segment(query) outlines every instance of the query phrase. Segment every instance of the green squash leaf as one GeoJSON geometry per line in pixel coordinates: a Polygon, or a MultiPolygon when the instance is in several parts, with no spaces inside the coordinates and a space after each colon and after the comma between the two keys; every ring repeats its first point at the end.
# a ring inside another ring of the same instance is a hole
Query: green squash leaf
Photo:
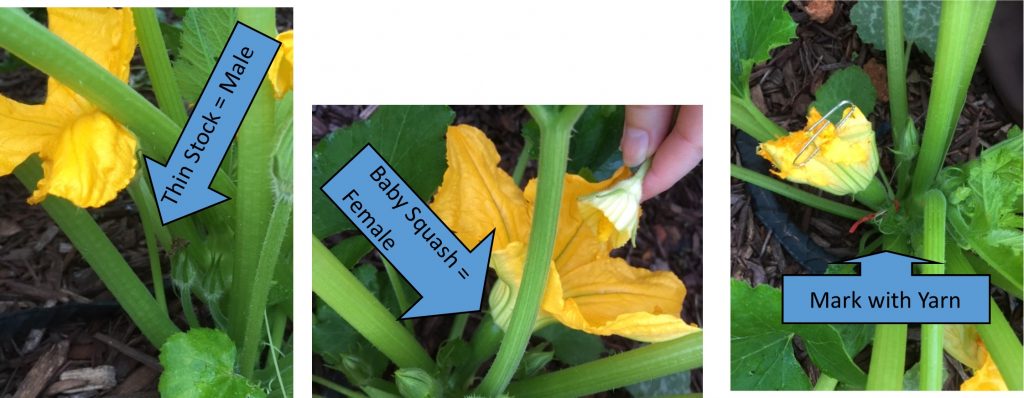
{"type": "Polygon", "coordinates": [[[446,106],[380,106],[369,119],[335,131],[324,138],[315,148],[313,154],[313,232],[320,239],[354,227],[319,188],[369,142],[381,155],[424,201],[428,202],[439,185],[446,167],[446,150],[444,138],[448,127],[454,119],[454,113],[446,106]]]}
{"type": "Polygon", "coordinates": [[[866,382],[866,375],[852,360],[841,333],[832,325],[781,324],[781,291],[765,284],[752,288],[743,281],[733,280],[731,292],[732,312],[732,384],[733,390],[804,390],[810,388],[810,381],[795,358],[792,349],[794,336],[799,336],[803,341],[811,360],[825,373],[845,383],[856,386],[863,386],[866,382]]]}
{"type": "MultiPolygon", "coordinates": [[[[569,160],[567,164],[567,172],[582,175],[590,181],[599,181],[611,177],[618,168],[622,166],[621,152],[619,146],[622,135],[625,113],[625,107],[612,105],[588,106],[575,125],[574,130],[570,143],[569,160]]],[[[538,154],[539,128],[535,121],[531,120],[523,125],[522,134],[525,141],[533,143],[530,158],[535,160],[538,154]]]]}
{"type": "Polygon", "coordinates": [[[787,1],[782,0],[760,1],[735,1],[731,2],[731,71],[732,95],[745,98],[749,96],[749,76],[754,65],[769,59],[769,51],[777,47],[785,45],[796,38],[795,30],[797,25],[784,7],[787,1]]]}
{"type": "Polygon", "coordinates": [[[178,333],[170,337],[161,348],[160,361],[165,370],[160,378],[159,389],[161,396],[171,398],[211,398],[230,397],[263,398],[267,395],[259,388],[240,375],[235,373],[236,350],[234,342],[221,331],[209,329],[193,329],[185,333],[178,333]]]}
{"type": "MultiPolygon", "coordinates": [[[[941,7],[941,1],[928,1],[917,0],[903,2],[904,36],[906,41],[911,42],[928,55],[931,59],[935,59],[941,7]]],[[[854,5],[850,12],[850,20],[857,28],[857,33],[864,42],[872,44],[877,50],[886,51],[885,36],[884,2],[878,1],[860,1],[854,5]]]]}
{"type": "Polygon", "coordinates": [[[175,75],[179,83],[181,94],[186,101],[193,103],[197,100],[215,65],[217,60],[233,29],[237,17],[235,8],[197,8],[189,8],[182,21],[182,32],[180,36],[180,46],[178,50],[178,57],[174,65],[175,75]]]}
{"type": "MultiPolygon", "coordinates": [[[[847,100],[853,102],[866,116],[873,112],[876,101],[876,92],[868,75],[859,66],[851,66],[830,74],[828,79],[815,93],[816,100],[812,105],[823,115],[842,101],[847,100]]],[[[837,111],[828,118],[833,123],[838,123],[842,116],[842,111],[837,111]]]]}
{"type": "MultiPolygon", "coordinates": [[[[1024,147],[1020,128],[1015,126],[1009,133],[1006,140],[984,151],[975,159],[963,165],[943,169],[938,177],[940,186],[949,200],[947,218],[951,234],[961,248],[969,251],[984,261],[971,261],[977,272],[992,275],[992,282],[1017,297],[1021,297],[1024,284],[1024,258],[1022,254],[1024,220],[1021,216],[1024,191],[1024,160],[1022,154],[1024,147]]],[[[970,261],[974,256],[968,255],[970,261]]]]}
{"type": "Polygon", "coordinates": [[[603,343],[598,336],[571,329],[559,324],[553,324],[538,331],[534,335],[551,343],[555,359],[567,365],[577,365],[598,359],[605,350],[603,343]]]}

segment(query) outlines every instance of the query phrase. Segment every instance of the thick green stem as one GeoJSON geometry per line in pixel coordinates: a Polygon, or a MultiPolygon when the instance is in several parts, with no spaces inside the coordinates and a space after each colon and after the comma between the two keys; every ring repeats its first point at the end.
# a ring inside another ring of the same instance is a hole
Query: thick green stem
{"type": "Polygon", "coordinates": [[[413,367],[431,371],[435,369],[434,362],[412,334],[397,321],[394,315],[381,304],[362,284],[316,237],[311,235],[312,243],[312,288],[315,293],[373,345],[401,369],[413,367]]]}
{"type": "Polygon", "coordinates": [[[834,391],[838,383],[838,379],[833,378],[827,375],[822,373],[819,377],[815,385],[814,390],[819,391],[834,391]]]}
{"type": "Polygon", "coordinates": [[[942,4],[935,64],[932,80],[934,84],[930,95],[924,133],[912,180],[912,191],[915,196],[928,190],[933,185],[936,176],[942,166],[964,104],[967,91],[969,87],[994,8],[995,0],[963,1],[947,1],[942,4]]]}
{"type": "MultiPolygon", "coordinates": [[[[0,8],[0,46],[36,68],[60,82],[130,129],[139,138],[142,151],[147,155],[157,160],[166,161],[180,134],[181,127],[134,90],[91,59],[32,19],[19,8],[0,8]]],[[[229,197],[235,197],[235,185],[219,170],[213,182],[213,188],[229,197]]],[[[226,207],[222,205],[212,208],[216,212],[226,207]]]]}
{"type": "MultiPolygon", "coordinates": [[[[236,198],[235,259],[230,297],[229,317],[231,334],[239,348],[239,361],[240,373],[246,377],[250,377],[256,366],[262,334],[260,326],[277,260],[277,256],[291,210],[290,206],[275,206],[272,185],[272,161],[275,143],[279,141],[275,136],[275,107],[272,89],[268,80],[264,79],[237,134],[237,162],[238,194],[236,198]],[[272,256],[265,256],[262,252],[269,245],[274,246],[272,256]],[[278,213],[277,221],[285,220],[270,226],[272,213],[278,213]],[[267,242],[272,237],[276,242],[267,242]]],[[[272,37],[276,34],[275,13],[272,8],[239,8],[238,20],[272,37]]]]}
{"type": "Polygon", "coordinates": [[[703,332],[696,332],[676,339],[653,344],[569,368],[516,382],[509,386],[509,394],[514,396],[529,397],[572,397],[588,395],[661,377],[671,374],[690,370],[702,366],[703,332]]]}
{"type": "Polygon", "coordinates": [[[906,74],[908,54],[905,50],[909,49],[904,39],[903,1],[887,1],[884,5],[886,43],[887,73],[890,108],[890,114],[893,136],[895,159],[895,182],[898,190],[908,190],[912,163],[917,151],[918,141],[917,132],[908,116],[908,105],[906,79],[906,74]]]}
{"type": "Polygon", "coordinates": [[[760,142],[768,141],[780,137],[785,136],[787,133],[784,129],[773,122],[758,109],[749,98],[738,97],[734,95],[731,98],[731,123],[744,132],[760,142]]]}
{"type": "MultiPolygon", "coordinates": [[[[886,52],[886,64],[890,107],[891,123],[895,135],[904,133],[908,120],[908,105],[906,81],[906,64],[904,48],[903,1],[886,1],[884,5],[886,52]]],[[[902,151],[906,149],[901,147],[901,139],[894,139],[896,151],[902,151]]]]}
{"type": "MultiPolygon", "coordinates": [[[[978,332],[988,351],[1000,372],[1009,389],[1019,391],[1024,387],[1024,347],[995,301],[990,298],[990,323],[976,325],[978,332]]],[[[955,242],[949,242],[946,247],[946,266],[949,273],[970,275],[979,273],[972,268],[963,252],[955,242]]]]}
{"type": "Polygon", "coordinates": [[[149,78],[160,109],[175,123],[179,125],[185,125],[187,117],[173,69],[172,69],[167,50],[155,11],[151,8],[133,8],[132,12],[136,27],[136,34],[149,78]]]}
{"type": "MultiPolygon", "coordinates": [[[[879,324],[876,325],[866,386],[866,390],[902,390],[904,377],[907,336],[907,324],[879,324]]],[[[885,249],[896,252],[906,253],[909,248],[906,243],[894,237],[885,241],[885,249]]]]}
{"type": "Polygon", "coordinates": [[[452,326],[449,331],[449,334],[447,338],[448,341],[457,340],[461,340],[464,331],[468,320],[468,313],[463,313],[455,316],[452,326]]]}
{"type": "Polygon", "coordinates": [[[517,369],[532,332],[540,306],[540,301],[546,282],[554,245],[570,139],[572,128],[586,107],[580,106],[567,106],[560,112],[555,120],[533,107],[528,109],[540,125],[540,147],[537,199],[534,210],[533,223],[529,240],[522,280],[509,325],[494,363],[476,392],[485,396],[495,396],[503,392],[517,369]]]}
{"type": "MultiPolygon", "coordinates": [[[[160,306],[103,231],[86,210],[77,207],[65,200],[58,197],[49,196],[42,203],[43,208],[57,224],[90,266],[96,273],[136,325],[153,345],[159,348],[172,334],[180,332],[169,317],[164,307],[160,306]]],[[[15,169],[16,176],[29,190],[33,189],[42,176],[41,161],[33,155],[15,169]]]]}
{"type": "Polygon", "coordinates": [[[752,184],[811,207],[817,209],[852,220],[858,220],[871,212],[833,201],[807,192],[779,180],[733,164],[730,169],[732,177],[752,184]]]}
{"type": "Polygon", "coordinates": [[[311,378],[313,383],[318,384],[324,387],[342,395],[342,396],[349,397],[365,398],[366,396],[357,391],[346,388],[340,385],[320,376],[314,375],[311,378]]]}
{"type": "MultiPolygon", "coordinates": [[[[924,202],[923,243],[920,255],[924,258],[935,262],[938,264],[921,264],[921,274],[943,274],[945,258],[945,232],[946,200],[942,193],[937,190],[930,190],[924,196],[924,202]]],[[[921,324],[921,350],[919,366],[919,385],[921,390],[928,391],[938,391],[942,389],[945,373],[943,357],[943,325],[937,324],[921,324]]]]}

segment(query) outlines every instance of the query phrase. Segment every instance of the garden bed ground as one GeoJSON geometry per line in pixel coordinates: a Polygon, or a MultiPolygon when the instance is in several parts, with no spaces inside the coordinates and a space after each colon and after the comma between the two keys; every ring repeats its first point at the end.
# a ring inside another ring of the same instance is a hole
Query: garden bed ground
{"type": "MultiPolygon", "coordinates": [[[[751,91],[755,104],[774,121],[789,130],[798,130],[805,125],[807,107],[814,101],[813,92],[823,84],[831,72],[852,65],[863,66],[868,73],[884,82],[885,53],[862,43],[849,19],[850,3],[837,2],[834,14],[825,24],[813,22],[803,10],[791,3],[787,6],[798,25],[796,41],[773,51],[769,61],[754,68],[751,77],[751,91]]],[[[771,235],[756,217],[746,183],[733,179],[731,194],[732,227],[731,232],[732,276],[754,285],[767,283],[778,288],[783,274],[806,273],[771,235]]],[[[947,165],[960,163],[973,158],[983,149],[1003,140],[1014,121],[996,93],[983,67],[979,62],[946,161],[947,165]]],[[[854,257],[862,232],[848,233],[851,221],[778,197],[779,202],[788,210],[790,220],[809,235],[811,240],[837,259],[854,257]]],[[[919,128],[923,125],[932,72],[932,61],[915,49],[910,59],[908,70],[909,113],[919,128]]],[[[889,103],[880,99],[871,118],[877,134],[879,148],[892,148],[892,139],[888,125],[889,103]]],[[[1021,333],[1022,303],[994,287],[993,297],[1004,311],[1019,337],[1021,333]]],[[[947,380],[945,389],[958,389],[965,375],[958,362],[948,358],[947,363],[954,372],[947,380]]],[[[916,363],[918,327],[911,327],[907,355],[916,363]]],[[[798,357],[812,376],[817,374],[803,350],[798,348],[798,357]]],[[[888,150],[880,150],[883,169],[892,170],[892,156],[888,150]]],[[[841,198],[822,193],[825,197],[846,203],[853,203],[849,198],[841,198]]],[[[867,356],[856,357],[859,365],[867,369],[867,356]]],[[[741,164],[735,145],[732,162],[741,164]]],[[[734,128],[732,134],[742,134],[734,128]]]]}
{"type": "MultiPolygon", "coordinates": [[[[613,255],[624,257],[631,265],[656,270],[670,270],[680,277],[687,289],[682,316],[687,322],[702,325],[702,169],[698,167],[670,190],[644,203],[642,216],[635,249],[627,247],[614,251],[613,255]]],[[[502,157],[501,167],[506,170],[512,170],[523,145],[520,126],[530,118],[523,107],[517,106],[453,106],[456,124],[470,124],[483,130],[494,143],[502,157]]],[[[313,138],[314,144],[329,132],[370,116],[375,108],[371,106],[315,106],[313,112],[313,138]]],[[[433,317],[417,322],[417,338],[433,353],[447,334],[435,332],[450,330],[452,317],[433,317]]],[[[630,349],[639,345],[627,339],[613,337],[602,339],[608,349],[616,352],[630,349]]],[[[693,370],[690,387],[694,393],[702,391],[702,369],[693,370]]],[[[470,319],[466,336],[470,336],[481,316],[475,313],[470,319]]],[[[332,371],[324,367],[314,365],[314,373],[323,376],[332,371]]],[[[533,178],[536,174],[535,162],[526,171],[525,178],[533,178]]],[[[622,389],[602,396],[630,396],[622,389]]]]}
{"type": "MultiPolygon", "coordinates": [[[[57,382],[56,376],[66,371],[85,368],[100,368],[105,372],[113,370],[115,381],[113,387],[104,389],[104,397],[157,397],[157,382],[161,371],[157,349],[151,345],[119,307],[102,282],[78,253],[42,207],[29,205],[24,201],[32,194],[12,175],[0,177],[0,320],[17,312],[43,313],[17,318],[42,322],[38,325],[0,321],[0,397],[17,396],[18,389],[30,385],[39,387],[39,393],[55,394],[74,389],[76,385],[57,382]]],[[[152,280],[141,222],[136,209],[125,191],[116,200],[90,212],[141,279],[149,285],[152,280]]],[[[46,75],[28,66],[19,64],[15,69],[0,71],[0,94],[25,103],[43,103],[46,90],[46,75]]],[[[135,51],[130,82],[138,91],[155,103],[139,51],[135,51]]],[[[165,283],[171,317],[183,329],[187,324],[167,276],[167,262],[164,258],[165,283]]],[[[278,9],[279,29],[286,30],[292,27],[292,9],[278,9]]],[[[7,54],[0,48],[0,65],[9,60],[7,54]]],[[[86,392],[72,395],[76,397],[93,397],[97,392],[86,392]]],[[[204,325],[212,324],[206,313],[202,310],[204,325]]],[[[165,14],[174,21],[179,17],[165,9],[165,14]]]]}

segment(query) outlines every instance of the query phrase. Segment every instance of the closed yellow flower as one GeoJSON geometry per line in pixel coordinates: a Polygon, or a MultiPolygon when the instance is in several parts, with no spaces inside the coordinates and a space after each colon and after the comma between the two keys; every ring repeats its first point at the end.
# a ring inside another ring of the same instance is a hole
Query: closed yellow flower
{"type": "Polygon", "coordinates": [[[878,155],[874,132],[870,123],[857,107],[852,106],[843,111],[843,117],[847,119],[837,128],[832,123],[824,122],[824,126],[818,125],[821,132],[803,154],[799,154],[806,143],[810,141],[815,132],[810,128],[823,117],[814,107],[810,109],[806,127],[802,130],[793,132],[786,136],[762,143],[756,153],[772,163],[773,167],[772,173],[780,178],[795,182],[814,186],[836,195],[847,195],[862,191],[870,184],[878,168],[878,155]],[[817,150],[817,154],[811,155],[817,150]]]}
{"type": "Polygon", "coordinates": [[[961,391],[1007,391],[1008,388],[995,363],[985,348],[982,342],[978,339],[978,351],[983,359],[980,367],[975,369],[973,376],[963,382],[960,387],[961,391]]]}
{"type": "MultiPolygon", "coordinates": [[[[55,79],[49,78],[45,103],[36,105],[24,104],[0,95],[0,176],[9,174],[30,155],[38,154],[42,161],[44,174],[28,202],[35,205],[49,195],[62,197],[81,207],[99,207],[114,199],[119,191],[126,187],[134,175],[136,164],[136,139],[132,134],[93,105],[55,79]]],[[[136,46],[135,29],[130,9],[71,9],[57,8],[48,10],[49,29],[120,79],[127,82],[130,62],[136,46]]]]}
{"type": "Polygon", "coordinates": [[[635,238],[641,214],[640,206],[643,180],[650,165],[650,159],[643,164],[635,175],[619,182],[607,189],[581,197],[580,202],[580,209],[585,217],[592,212],[598,212],[603,222],[599,222],[598,234],[601,240],[610,240],[615,247],[623,245],[628,239],[635,247],[635,238]]]}
{"type": "Polygon", "coordinates": [[[272,84],[277,99],[283,98],[285,94],[293,89],[293,31],[289,30],[278,34],[276,39],[281,43],[280,47],[272,62],[268,72],[268,77],[272,84]]]}
{"type": "MultiPolygon", "coordinates": [[[[622,168],[608,180],[592,183],[576,175],[566,174],[550,272],[538,315],[537,328],[557,321],[571,328],[598,335],[616,335],[647,342],[670,340],[699,330],[696,326],[686,324],[680,317],[686,287],[672,272],[655,272],[630,266],[624,259],[611,257],[608,252],[622,244],[611,234],[601,234],[603,224],[611,220],[593,208],[583,211],[582,197],[604,190],[629,177],[628,169],[622,168]]],[[[491,263],[499,278],[493,286],[490,298],[491,314],[499,325],[506,329],[518,293],[524,265],[536,192],[536,180],[530,181],[524,191],[520,190],[509,175],[497,166],[500,159],[495,147],[480,130],[470,126],[450,126],[447,135],[448,167],[432,207],[464,242],[478,242],[494,228],[495,232],[491,263]]]]}

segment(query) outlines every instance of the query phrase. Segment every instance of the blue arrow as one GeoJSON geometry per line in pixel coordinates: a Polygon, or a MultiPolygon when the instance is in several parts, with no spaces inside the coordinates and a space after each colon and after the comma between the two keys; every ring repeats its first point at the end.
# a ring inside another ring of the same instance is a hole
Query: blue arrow
{"type": "Polygon", "coordinates": [[[277,41],[238,21],[235,26],[165,166],[147,156],[145,160],[161,220],[164,225],[227,200],[226,196],[209,187],[255,96],[280,45],[277,41]]]}
{"type": "Polygon", "coordinates": [[[782,282],[782,323],[874,323],[984,324],[990,322],[989,275],[912,275],[912,264],[936,264],[931,261],[887,251],[883,251],[866,256],[845,260],[843,264],[861,264],[859,275],[784,275],[782,282]]]}
{"type": "Polygon", "coordinates": [[[468,249],[379,154],[371,145],[367,145],[320,188],[341,211],[414,288],[422,296],[400,319],[405,319],[446,314],[481,311],[484,279],[489,261],[494,235],[493,229],[473,250],[468,249]]]}

